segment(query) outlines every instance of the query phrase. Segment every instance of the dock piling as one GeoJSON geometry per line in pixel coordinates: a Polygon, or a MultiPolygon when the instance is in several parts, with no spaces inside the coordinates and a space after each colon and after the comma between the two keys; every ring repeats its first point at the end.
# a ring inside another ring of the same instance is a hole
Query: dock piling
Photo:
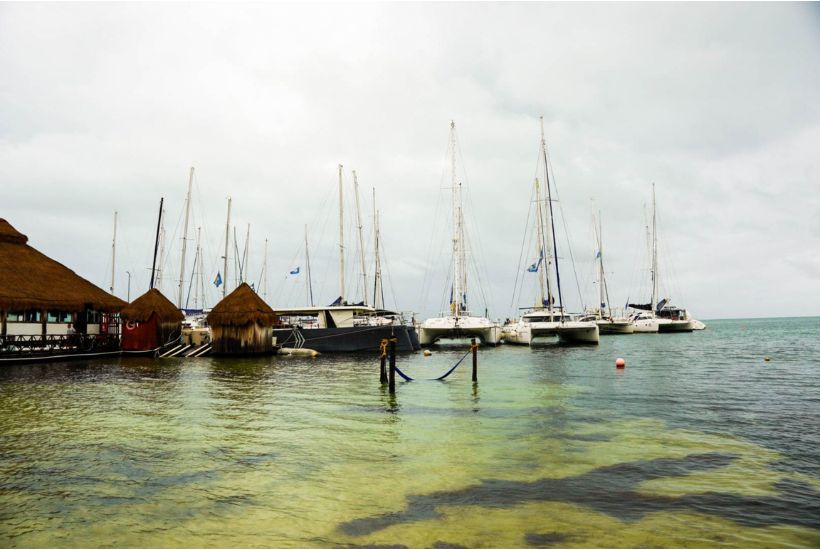
{"type": "Polygon", "coordinates": [[[396,360],[396,346],[397,340],[395,337],[391,337],[389,343],[389,382],[388,380],[389,388],[389,393],[394,395],[395,391],[396,360]]]}
{"type": "Polygon", "coordinates": [[[386,369],[386,363],[388,343],[388,339],[382,339],[380,343],[380,383],[383,384],[387,383],[388,381],[386,369]]]}
{"type": "Polygon", "coordinates": [[[478,346],[475,338],[471,339],[472,363],[472,382],[477,383],[477,354],[478,346]]]}

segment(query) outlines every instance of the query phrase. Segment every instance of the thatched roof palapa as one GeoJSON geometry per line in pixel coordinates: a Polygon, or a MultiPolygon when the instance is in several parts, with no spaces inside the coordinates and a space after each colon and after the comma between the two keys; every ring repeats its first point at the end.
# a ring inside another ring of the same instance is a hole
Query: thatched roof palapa
{"type": "Polygon", "coordinates": [[[264,326],[272,326],[276,320],[276,316],[272,308],[265,303],[247,283],[243,283],[229,294],[213,308],[207,317],[208,324],[212,326],[226,325],[241,326],[254,322],[264,326]]]}
{"type": "Polygon", "coordinates": [[[144,322],[148,320],[154,312],[161,321],[172,322],[182,321],[184,317],[183,313],[157,289],[155,288],[148,291],[136,299],[130,304],[123,308],[120,314],[122,318],[135,321],[144,322]]]}
{"type": "Polygon", "coordinates": [[[28,238],[19,232],[4,219],[0,218],[0,309],[12,310],[39,309],[70,311],[82,311],[87,304],[94,309],[102,311],[117,312],[125,306],[126,302],[106,292],[60,263],[46,256],[27,244],[28,238]]]}

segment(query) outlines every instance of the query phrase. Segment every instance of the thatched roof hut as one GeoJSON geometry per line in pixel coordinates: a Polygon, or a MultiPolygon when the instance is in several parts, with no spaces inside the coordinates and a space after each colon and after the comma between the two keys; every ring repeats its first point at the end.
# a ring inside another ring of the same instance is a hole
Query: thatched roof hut
{"type": "Polygon", "coordinates": [[[231,354],[266,353],[273,351],[273,341],[272,328],[277,318],[274,312],[254,291],[249,285],[243,283],[216,305],[207,317],[207,323],[211,328],[213,344],[212,353],[231,354]]]}
{"type": "Polygon", "coordinates": [[[181,332],[181,322],[185,318],[180,310],[158,290],[154,288],[149,290],[124,308],[120,313],[123,323],[122,349],[131,351],[144,350],[152,350],[163,345],[180,336],[181,332]]]}
{"type": "Polygon", "coordinates": [[[144,322],[148,320],[152,314],[156,314],[162,321],[181,322],[185,317],[179,308],[178,308],[156,288],[149,290],[122,309],[120,313],[122,319],[144,322]]]}
{"type": "Polygon", "coordinates": [[[0,218],[0,311],[35,309],[40,310],[56,310],[74,312],[90,309],[106,312],[118,312],[125,306],[126,302],[106,292],[60,263],[46,256],[27,244],[28,238],[19,232],[4,219],[0,218]]]}

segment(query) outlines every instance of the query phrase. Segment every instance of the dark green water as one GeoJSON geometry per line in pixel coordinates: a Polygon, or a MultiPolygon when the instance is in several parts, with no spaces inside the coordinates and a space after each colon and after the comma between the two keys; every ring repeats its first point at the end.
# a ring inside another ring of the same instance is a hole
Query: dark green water
{"type": "MultiPolygon", "coordinates": [[[[399,382],[395,398],[379,385],[376,355],[351,357],[160,360],[140,359],[22,366],[0,370],[0,546],[5,547],[358,547],[818,547],[820,536],[820,318],[712,321],[707,330],[690,334],[606,336],[598,347],[482,348],[479,357],[479,385],[472,386],[468,360],[446,381],[399,382]],[[613,368],[616,356],[628,360],[624,372],[613,368]]],[[[439,348],[432,356],[400,355],[399,367],[420,379],[441,375],[464,351],[439,348]]]]}

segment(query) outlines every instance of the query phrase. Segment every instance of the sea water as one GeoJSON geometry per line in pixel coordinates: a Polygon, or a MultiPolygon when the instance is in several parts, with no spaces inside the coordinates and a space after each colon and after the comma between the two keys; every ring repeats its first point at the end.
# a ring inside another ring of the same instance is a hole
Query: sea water
{"type": "Polygon", "coordinates": [[[820,540],[820,322],[818,318],[711,321],[706,330],[687,334],[642,334],[602,337],[599,346],[482,347],[478,354],[478,384],[472,384],[469,356],[445,381],[434,381],[466,353],[463,347],[438,347],[429,358],[419,353],[398,356],[398,366],[415,381],[398,380],[395,396],[379,383],[378,353],[347,356],[172,359],[126,359],[4,367],[0,373],[0,547],[818,547],[820,540]],[[626,369],[615,369],[615,358],[624,357],[626,369]]]}

